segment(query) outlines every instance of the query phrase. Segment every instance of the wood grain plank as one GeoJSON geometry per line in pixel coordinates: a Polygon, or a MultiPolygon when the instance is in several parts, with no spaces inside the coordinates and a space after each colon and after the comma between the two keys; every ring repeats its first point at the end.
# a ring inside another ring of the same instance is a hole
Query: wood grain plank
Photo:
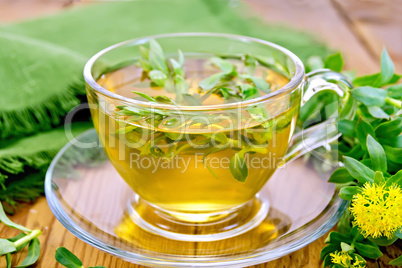
{"type": "Polygon", "coordinates": [[[272,0],[268,1],[250,0],[246,0],[250,7],[267,22],[281,24],[291,26],[310,33],[316,36],[318,40],[322,40],[334,50],[338,50],[342,52],[346,60],[346,69],[356,69],[358,74],[363,74],[372,73],[378,71],[378,63],[362,45],[359,39],[349,27],[342,17],[334,7],[329,0],[303,0],[299,1],[293,0],[272,0]]]}
{"type": "Polygon", "coordinates": [[[402,1],[385,1],[363,0],[332,0],[335,6],[339,8],[347,18],[351,25],[351,28],[354,32],[362,41],[373,56],[379,61],[382,49],[385,46],[395,63],[396,71],[402,72],[402,16],[400,16],[402,9],[402,1]]]}
{"type": "Polygon", "coordinates": [[[66,6],[66,0],[49,1],[37,0],[32,1],[26,0],[0,0],[0,23],[8,23],[21,20],[25,20],[36,17],[42,15],[50,14],[62,9],[66,6]]]}

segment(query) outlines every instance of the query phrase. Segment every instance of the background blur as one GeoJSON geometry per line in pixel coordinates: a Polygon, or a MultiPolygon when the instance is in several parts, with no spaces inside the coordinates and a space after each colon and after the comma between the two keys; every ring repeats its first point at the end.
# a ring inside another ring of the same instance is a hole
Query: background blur
{"type": "MultiPolygon", "coordinates": [[[[257,15],[267,22],[287,25],[311,33],[324,42],[332,49],[341,51],[346,59],[346,69],[357,69],[359,74],[378,72],[380,55],[383,46],[386,46],[388,51],[395,63],[397,72],[402,72],[402,15],[402,1],[398,0],[244,0],[257,15]]],[[[76,6],[89,5],[96,2],[110,2],[112,1],[74,0],[0,0],[0,23],[9,23],[32,18],[76,6]]],[[[236,0],[231,3],[236,5],[236,0]]]]}

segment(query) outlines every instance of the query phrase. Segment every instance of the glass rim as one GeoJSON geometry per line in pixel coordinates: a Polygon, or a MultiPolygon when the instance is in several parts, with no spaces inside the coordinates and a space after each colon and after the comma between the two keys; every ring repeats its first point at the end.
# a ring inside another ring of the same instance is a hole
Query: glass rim
{"type": "Polygon", "coordinates": [[[94,55],[87,61],[84,67],[83,73],[85,81],[92,89],[101,94],[114,99],[135,105],[154,109],[173,110],[178,109],[185,111],[189,111],[224,110],[234,108],[242,108],[248,106],[257,104],[268,100],[274,97],[289,93],[300,85],[305,75],[305,70],[302,61],[291,51],[283,47],[271,42],[256,38],[239,35],[222,33],[192,32],[184,32],[180,33],[159,34],[141,37],[121,42],[105,48],[94,55]],[[279,89],[265,95],[245,101],[223,104],[199,106],[192,106],[164,104],[157,103],[138,100],[122,96],[112,92],[103,87],[98,84],[92,75],[92,68],[95,62],[101,57],[111,51],[129,44],[139,44],[150,39],[155,39],[177,37],[192,37],[190,36],[201,37],[219,37],[235,39],[245,42],[262,44],[275,49],[286,55],[295,65],[295,73],[291,78],[288,83],[279,89]]]}

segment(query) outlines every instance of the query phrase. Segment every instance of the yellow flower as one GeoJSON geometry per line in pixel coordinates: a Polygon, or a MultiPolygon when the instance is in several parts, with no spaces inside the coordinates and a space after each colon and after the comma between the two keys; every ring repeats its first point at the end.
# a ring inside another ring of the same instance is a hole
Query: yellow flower
{"type": "Polygon", "coordinates": [[[354,218],[353,226],[358,226],[364,236],[366,237],[370,236],[374,238],[384,236],[391,238],[398,228],[402,227],[402,189],[395,184],[386,188],[384,183],[379,185],[366,183],[363,188],[361,193],[359,193],[353,196],[352,203],[350,210],[354,218]]]}
{"type": "Polygon", "coordinates": [[[348,253],[344,252],[335,251],[334,253],[330,253],[330,255],[332,263],[337,264],[339,264],[344,267],[349,267],[350,260],[352,260],[352,259],[348,253]]]}
{"type": "Polygon", "coordinates": [[[342,267],[349,268],[364,268],[365,266],[365,264],[356,257],[358,256],[355,256],[355,260],[353,262],[353,258],[346,252],[340,251],[335,251],[334,253],[330,253],[330,255],[332,263],[341,265],[342,267]]]}

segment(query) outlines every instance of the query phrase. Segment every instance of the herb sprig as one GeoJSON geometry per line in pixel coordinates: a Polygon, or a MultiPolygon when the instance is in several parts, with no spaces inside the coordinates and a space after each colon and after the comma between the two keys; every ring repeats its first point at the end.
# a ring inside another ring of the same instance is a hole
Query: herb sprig
{"type": "Polygon", "coordinates": [[[11,267],[11,254],[22,250],[27,247],[28,251],[26,258],[16,267],[19,268],[28,267],[32,265],[37,261],[39,257],[40,247],[40,242],[37,237],[42,233],[41,230],[31,230],[21,225],[15,223],[10,220],[6,215],[0,202],[0,221],[7,226],[21,231],[21,233],[16,236],[7,239],[3,238],[0,238],[0,257],[5,256],[7,268],[11,267]]]}
{"type": "MultiPolygon", "coordinates": [[[[221,57],[213,57],[208,61],[221,71],[213,74],[199,82],[199,92],[195,93],[189,93],[189,85],[186,81],[184,53],[178,49],[178,59],[172,58],[166,58],[162,48],[157,41],[151,39],[149,42],[149,48],[142,46],[138,46],[142,56],[139,57],[137,65],[143,69],[143,79],[148,78],[153,86],[163,87],[168,93],[175,93],[177,104],[194,105],[200,105],[210,94],[215,94],[221,97],[227,102],[236,102],[253,98],[258,97],[260,91],[264,93],[270,93],[270,86],[265,79],[254,75],[255,70],[257,63],[262,61],[257,58],[247,55],[235,58],[244,62],[246,69],[244,73],[239,73],[235,65],[228,60],[221,57]],[[204,94],[201,97],[198,93],[204,94]]],[[[149,96],[145,97],[146,94],[142,93],[145,99],[150,100],[149,96]]],[[[263,67],[267,64],[261,64],[263,67]]]]}
{"type": "MultiPolygon", "coordinates": [[[[23,261],[14,268],[21,268],[30,267],[38,261],[40,254],[40,242],[38,238],[42,233],[40,229],[32,230],[27,228],[19,224],[12,222],[6,215],[0,202],[0,222],[7,226],[21,231],[21,233],[11,238],[0,238],[0,258],[4,256],[6,261],[6,267],[11,268],[12,260],[11,258],[12,254],[19,252],[27,248],[27,255],[23,261]]],[[[68,268],[84,268],[81,261],[72,253],[64,247],[60,247],[56,250],[55,257],[59,263],[68,268]]],[[[94,266],[88,268],[107,268],[103,266],[94,266]]]]}
{"type": "MultiPolygon", "coordinates": [[[[330,177],[329,182],[336,183],[340,189],[339,196],[351,202],[349,207],[338,223],[338,231],[330,233],[325,241],[326,245],[321,252],[320,257],[323,261],[323,267],[365,267],[367,261],[363,258],[375,259],[382,256],[379,246],[387,246],[392,244],[398,239],[402,239],[402,118],[401,114],[402,102],[402,84],[393,85],[402,77],[394,73],[394,66],[385,48],[381,58],[381,72],[371,75],[354,78],[353,82],[356,87],[350,91],[350,96],[353,106],[354,119],[350,120],[339,117],[338,128],[342,135],[339,141],[339,153],[343,164],[330,177]]],[[[340,54],[336,54],[329,57],[325,62],[325,66],[337,71],[342,69],[343,61],[340,54]]],[[[402,265],[402,256],[388,263],[392,265],[402,265]]]]}
{"type": "MultiPolygon", "coordinates": [[[[217,95],[227,103],[252,99],[261,96],[261,93],[271,93],[271,86],[266,80],[267,74],[263,71],[263,77],[255,76],[255,70],[258,64],[265,66],[271,66],[272,64],[255,57],[248,55],[233,57],[237,60],[242,60],[245,71],[240,72],[235,64],[227,59],[217,56],[209,59],[209,63],[220,71],[203,79],[198,85],[198,92],[189,92],[189,85],[186,81],[184,55],[179,49],[177,59],[166,57],[161,46],[154,40],[149,40],[149,47],[139,46],[140,54],[137,65],[142,68],[142,79],[149,79],[152,86],[162,87],[167,92],[176,94],[174,100],[166,96],[150,96],[146,93],[134,91],[135,97],[154,103],[159,103],[175,105],[201,105],[210,95],[217,95]]],[[[219,135],[203,134],[192,135],[189,139],[195,146],[180,143],[183,137],[182,133],[158,131],[159,126],[174,128],[180,126],[184,128],[194,125],[209,125],[199,119],[199,114],[184,114],[185,121],[181,122],[170,113],[156,109],[137,108],[130,106],[118,106],[115,113],[121,125],[116,134],[124,135],[123,140],[129,139],[138,145],[141,134],[144,134],[144,130],[125,123],[129,122],[140,125],[148,124],[152,130],[147,132],[155,140],[146,142],[138,148],[142,155],[171,159],[180,152],[200,148],[210,148],[204,158],[204,164],[213,176],[217,176],[206,163],[206,156],[228,148],[234,148],[238,151],[230,160],[230,170],[234,178],[241,182],[245,181],[248,176],[248,170],[244,158],[246,153],[259,153],[263,151],[258,147],[267,146],[267,139],[272,131],[272,123],[268,121],[271,117],[265,107],[256,105],[247,110],[251,118],[261,123],[260,131],[250,129],[245,133],[246,137],[238,140],[253,138],[254,144],[240,145],[239,141],[226,137],[223,133],[219,135]],[[157,141],[171,143],[170,147],[165,151],[158,147],[157,141]],[[219,150],[214,149],[212,144],[218,145],[219,150]]],[[[218,128],[219,116],[211,114],[207,121],[218,128]]],[[[288,126],[297,109],[288,112],[288,119],[283,127],[288,126]]]]}

